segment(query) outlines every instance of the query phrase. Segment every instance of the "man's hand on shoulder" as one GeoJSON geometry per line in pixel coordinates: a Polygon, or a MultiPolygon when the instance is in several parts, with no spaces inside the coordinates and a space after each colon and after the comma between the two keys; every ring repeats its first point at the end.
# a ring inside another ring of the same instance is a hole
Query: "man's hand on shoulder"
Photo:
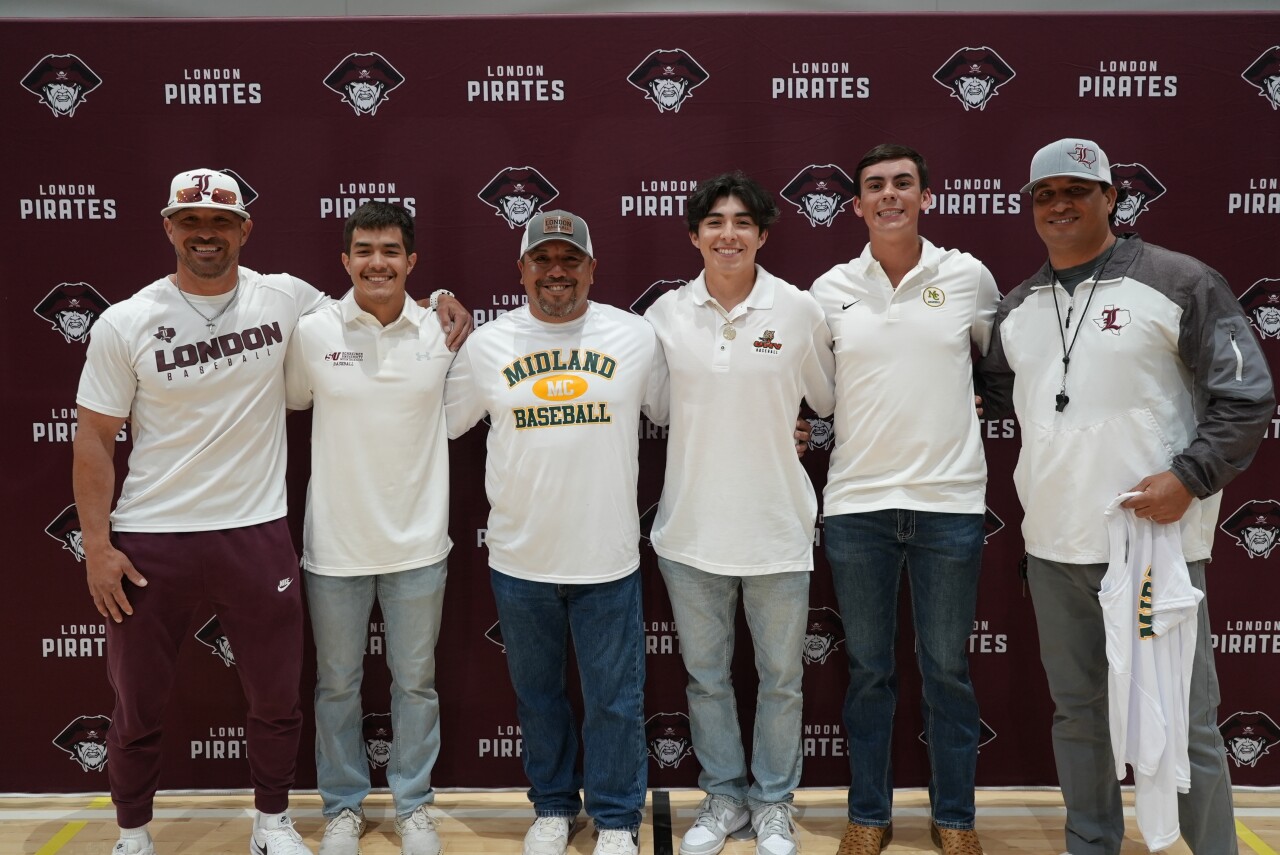
{"type": "Polygon", "coordinates": [[[1133,497],[1122,504],[1122,507],[1132,509],[1138,517],[1149,519],[1158,524],[1171,524],[1179,521],[1187,510],[1194,496],[1171,471],[1166,471],[1144,478],[1138,484],[1123,492],[1138,492],[1143,495],[1133,497]]]}
{"type": "MultiPolygon", "coordinates": [[[[453,294],[442,291],[435,292],[436,302],[434,309],[446,334],[446,345],[450,351],[458,351],[473,329],[473,321],[470,313],[453,294]]],[[[431,309],[431,297],[417,301],[420,306],[431,309]]]]}

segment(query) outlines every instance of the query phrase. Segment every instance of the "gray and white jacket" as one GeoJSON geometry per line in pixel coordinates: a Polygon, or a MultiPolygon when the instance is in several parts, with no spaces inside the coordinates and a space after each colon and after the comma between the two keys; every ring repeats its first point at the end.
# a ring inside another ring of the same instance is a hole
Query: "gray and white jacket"
{"type": "Polygon", "coordinates": [[[1170,469],[1196,497],[1180,523],[1184,556],[1189,561],[1209,559],[1222,488],[1249,465],[1275,411],[1275,397],[1266,360],[1233,292],[1218,273],[1191,257],[1148,244],[1132,234],[1120,238],[1097,281],[1082,282],[1071,296],[1057,283],[1048,264],[1011,292],[999,306],[990,351],[980,366],[986,418],[996,418],[1013,408],[1022,428],[1022,448],[1013,478],[1025,513],[1022,528],[1027,552],[1043,559],[1071,563],[1103,563],[1109,559],[1103,511],[1113,497],[1148,476],[1170,469]],[[1060,412],[1055,405],[1063,383],[1063,337],[1071,351],[1065,388],[1070,403],[1060,412]]]}

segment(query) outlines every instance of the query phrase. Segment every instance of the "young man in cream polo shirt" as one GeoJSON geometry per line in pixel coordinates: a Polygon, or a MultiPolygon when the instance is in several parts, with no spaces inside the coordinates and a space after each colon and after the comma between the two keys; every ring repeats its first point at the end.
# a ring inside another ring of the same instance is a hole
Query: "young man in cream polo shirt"
{"type": "Polygon", "coordinates": [[[834,369],[830,333],[815,300],[755,263],[778,212],[770,193],[739,171],[703,182],[687,202],[689,239],[702,255],[704,269],[692,282],[659,298],[645,315],[658,334],[669,374],[670,428],[664,487],[651,537],[670,597],[689,680],[687,691],[693,746],[702,767],[698,784],[707,794],[680,845],[681,855],[713,855],[724,847],[727,835],[754,830],[760,855],[792,855],[796,850],[791,804],[802,766],[802,649],[807,619],[817,498],[797,455],[792,433],[802,398],[823,417],[832,413],[834,369]],[[759,679],[751,769],[747,769],[730,670],[739,595],[751,630],[759,679]]]}
{"type": "Polygon", "coordinates": [[[387,664],[391,672],[392,753],[387,768],[403,855],[440,855],[441,843],[428,809],[434,797],[430,779],[440,746],[434,651],[439,629],[450,540],[447,533],[449,472],[443,404],[444,380],[453,357],[439,323],[405,293],[406,280],[416,261],[413,220],[400,205],[372,201],[362,206],[346,221],[343,261],[354,287],[342,298],[301,319],[285,360],[287,404],[290,409],[314,408],[303,562],[318,670],[315,696],[317,782],[328,822],[319,855],[357,855],[365,823],[360,804],[371,788],[362,731],[361,684],[369,614],[376,597],[386,625],[387,664]]]}
{"type": "Polygon", "coordinates": [[[892,838],[890,756],[896,695],[894,646],[899,585],[904,565],[909,575],[931,771],[930,791],[934,838],[946,855],[982,855],[974,823],[974,786],[979,730],[978,707],[968,673],[967,642],[974,616],[984,534],[986,467],[974,399],[971,350],[986,352],[1000,292],[984,265],[966,253],[938,248],[918,234],[918,216],[932,203],[926,162],[918,152],[900,145],[879,145],[862,157],[855,175],[855,211],[867,224],[870,241],[859,257],[831,269],[810,290],[824,311],[834,339],[836,366],[835,446],[824,496],[824,539],[845,630],[851,678],[842,714],[850,743],[849,823],[840,846],[840,855],[876,855],[892,838]]]}

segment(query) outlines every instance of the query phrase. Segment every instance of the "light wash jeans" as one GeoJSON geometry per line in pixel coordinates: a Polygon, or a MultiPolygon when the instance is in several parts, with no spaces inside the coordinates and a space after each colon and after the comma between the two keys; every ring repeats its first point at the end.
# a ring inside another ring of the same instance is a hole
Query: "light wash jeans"
{"type": "MultiPolygon", "coordinates": [[[[1036,615],[1042,662],[1055,705],[1052,736],[1058,778],[1067,812],[1065,831],[1066,848],[1073,855],[1118,855],[1124,835],[1124,817],[1110,739],[1107,690],[1108,676],[1103,618],[1098,593],[1107,564],[1067,564],[1028,556],[1028,580],[1036,615]]],[[[1199,605],[1188,715],[1191,792],[1177,795],[1181,834],[1192,852],[1201,855],[1238,852],[1227,757],[1218,725],[1219,688],[1213,657],[1206,596],[1199,605]]],[[[1191,581],[1198,590],[1205,591],[1205,562],[1188,563],[1191,581]]]]}
{"type": "Polygon", "coordinates": [[[644,638],[639,570],[613,582],[575,585],[525,581],[491,569],[490,575],[523,737],[523,765],[531,786],[528,795],[538,816],[577,817],[583,803],[579,791],[585,787],[585,810],[600,830],[640,828],[647,789],[648,760],[643,718],[644,638]],[[576,653],[584,708],[582,739],[584,744],[583,773],[577,772],[578,730],[568,699],[566,681],[570,636],[576,653]]]}
{"type": "Polygon", "coordinates": [[[435,689],[435,652],[445,588],[446,562],[429,566],[377,575],[342,577],[305,572],[305,584],[316,651],[317,681],[315,692],[317,785],[323,800],[323,815],[332,818],[345,809],[357,810],[370,790],[370,770],[362,728],[361,687],[370,613],[376,596],[384,618],[387,663],[392,677],[391,695],[392,749],[386,772],[398,817],[406,817],[422,804],[434,801],[430,778],[440,747],[438,696],[435,689]]]}
{"type": "Polygon", "coordinates": [[[974,618],[984,533],[984,515],[892,509],[825,517],[824,539],[845,631],[850,679],[844,706],[844,722],[850,745],[849,821],[884,828],[891,820],[893,781],[891,759],[893,719],[897,701],[895,646],[899,588],[903,567],[908,572],[918,666],[922,677],[924,725],[931,770],[929,793],[933,821],[942,828],[971,829],[975,823],[974,792],[980,725],[978,706],[968,671],[967,649],[974,618]]]}
{"type": "Polygon", "coordinates": [[[809,572],[791,572],[742,577],[713,574],[659,556],[658,562],[670,597],[689,680],[686,691],[694,750],[700,763],[699,786],[708,793],[747,802],[753,811],[766,803],[790,802],[800,779],[802,764],[802,711],[803,645],[808,613],[809,572]],[[754,647],[758,686],[749,783],[730,669],[735,645],[735,619],[740,591],[754,647]]]}

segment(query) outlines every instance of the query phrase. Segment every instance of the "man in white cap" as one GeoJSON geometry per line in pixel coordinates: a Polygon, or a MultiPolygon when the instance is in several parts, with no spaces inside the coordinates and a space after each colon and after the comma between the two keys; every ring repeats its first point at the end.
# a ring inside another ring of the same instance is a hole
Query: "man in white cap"
{"type": "Polygon", "coordinates": [[[646,794],[647,758],[643,718],[644,650],[638,547],[640,532],[636,495],[639,415],[660,402],[659,347],[652,328],[641,317],[587,299],[597,264],[586,222],[569,212],[557,210],[536,213],[524,229],[518,264],[528,303],[482,326],[459,352],[449,372],[445,390],[447,431],[456,438],[488,415],[486,492],[491,506],[487,534],[491,580],[523,737],[523,761],[537,818],[524,838],[523,855],[563,855],[583,804],[599,832],[595,855],[635,855],[646,794]],[[565,671],[570,637],[576,653],[585,713],[583,772],[577,772],[578,730],[567,696],[565,671]]]}
{"type": "MultiPolygon", "coordinates": [[[[1035,606],[1042,660],[1055,706],[1052,743],[1067,813],[1065,836],[1069,855],[1116,855],[1124,835],[1124,821],[1108,723],[1106,634],[1098,592],[1110,555],[1103,510],[1120,492],[1141,493],[1123,504],[1145,520],[1177,527],[1193,584],[1202,591],[1223,487],[1249,465],[1274,412],[1275,398],[1265,358],[1231,289],[1219,274],[1193,258],[1145,243],[1136,235],[1115,236],[1109,227],[1118,202],[1106,154],[1094,141],[1072,138],[1056,141],[1036,152],[1027,185],[1036,228],[1048,251],[1048,263],[1002,300],[984,369],[988,418],[1015,408],[1024,434],[1014,479],[1023,508],[1028,580],[1035,606]]],[[[1218,685],[1211,650],[1206,600],[1200,602],[1189,706],[1190,792],[1178,795],[1178,821],[1189,848],[1200,855],[1237,850],[1226,755],[1217,726],[1218,685]]]]}
{"type": "MultiPolygon", "coordinates": [[[[103,312],[92,330],[77,398],[79,424],[74,447],[73,487],[83,533],[88,585],[96,607],[107,622],[107,660],[116,702],[108,735],[109,781],[121,834],[112,855],[155,855],[148,827],[160,778],[163,715],[177,674],[178,649],[197,604],[211,602],[233,647],[248,706],[246,734],[256,813],[250,846],[255,855],[302,855],[308,851],[286,814],[302,720],[298,691],[302,654],[302,610],[297,560],[285,518],[284,354],[299,317],[329,298],[289,274],[263,275],[239,265],[239,255],[253,228],[242,189],[232,175],[199,168],[174,177],[162,224],[177,257],[177,269],[103,312]],[[133,445],[122,493],[113,511],[116,437],[129,420],[133,445]]],[[[466,334],[470,321],[460,306],[452,318],[457,333],[466,334]]]]}

